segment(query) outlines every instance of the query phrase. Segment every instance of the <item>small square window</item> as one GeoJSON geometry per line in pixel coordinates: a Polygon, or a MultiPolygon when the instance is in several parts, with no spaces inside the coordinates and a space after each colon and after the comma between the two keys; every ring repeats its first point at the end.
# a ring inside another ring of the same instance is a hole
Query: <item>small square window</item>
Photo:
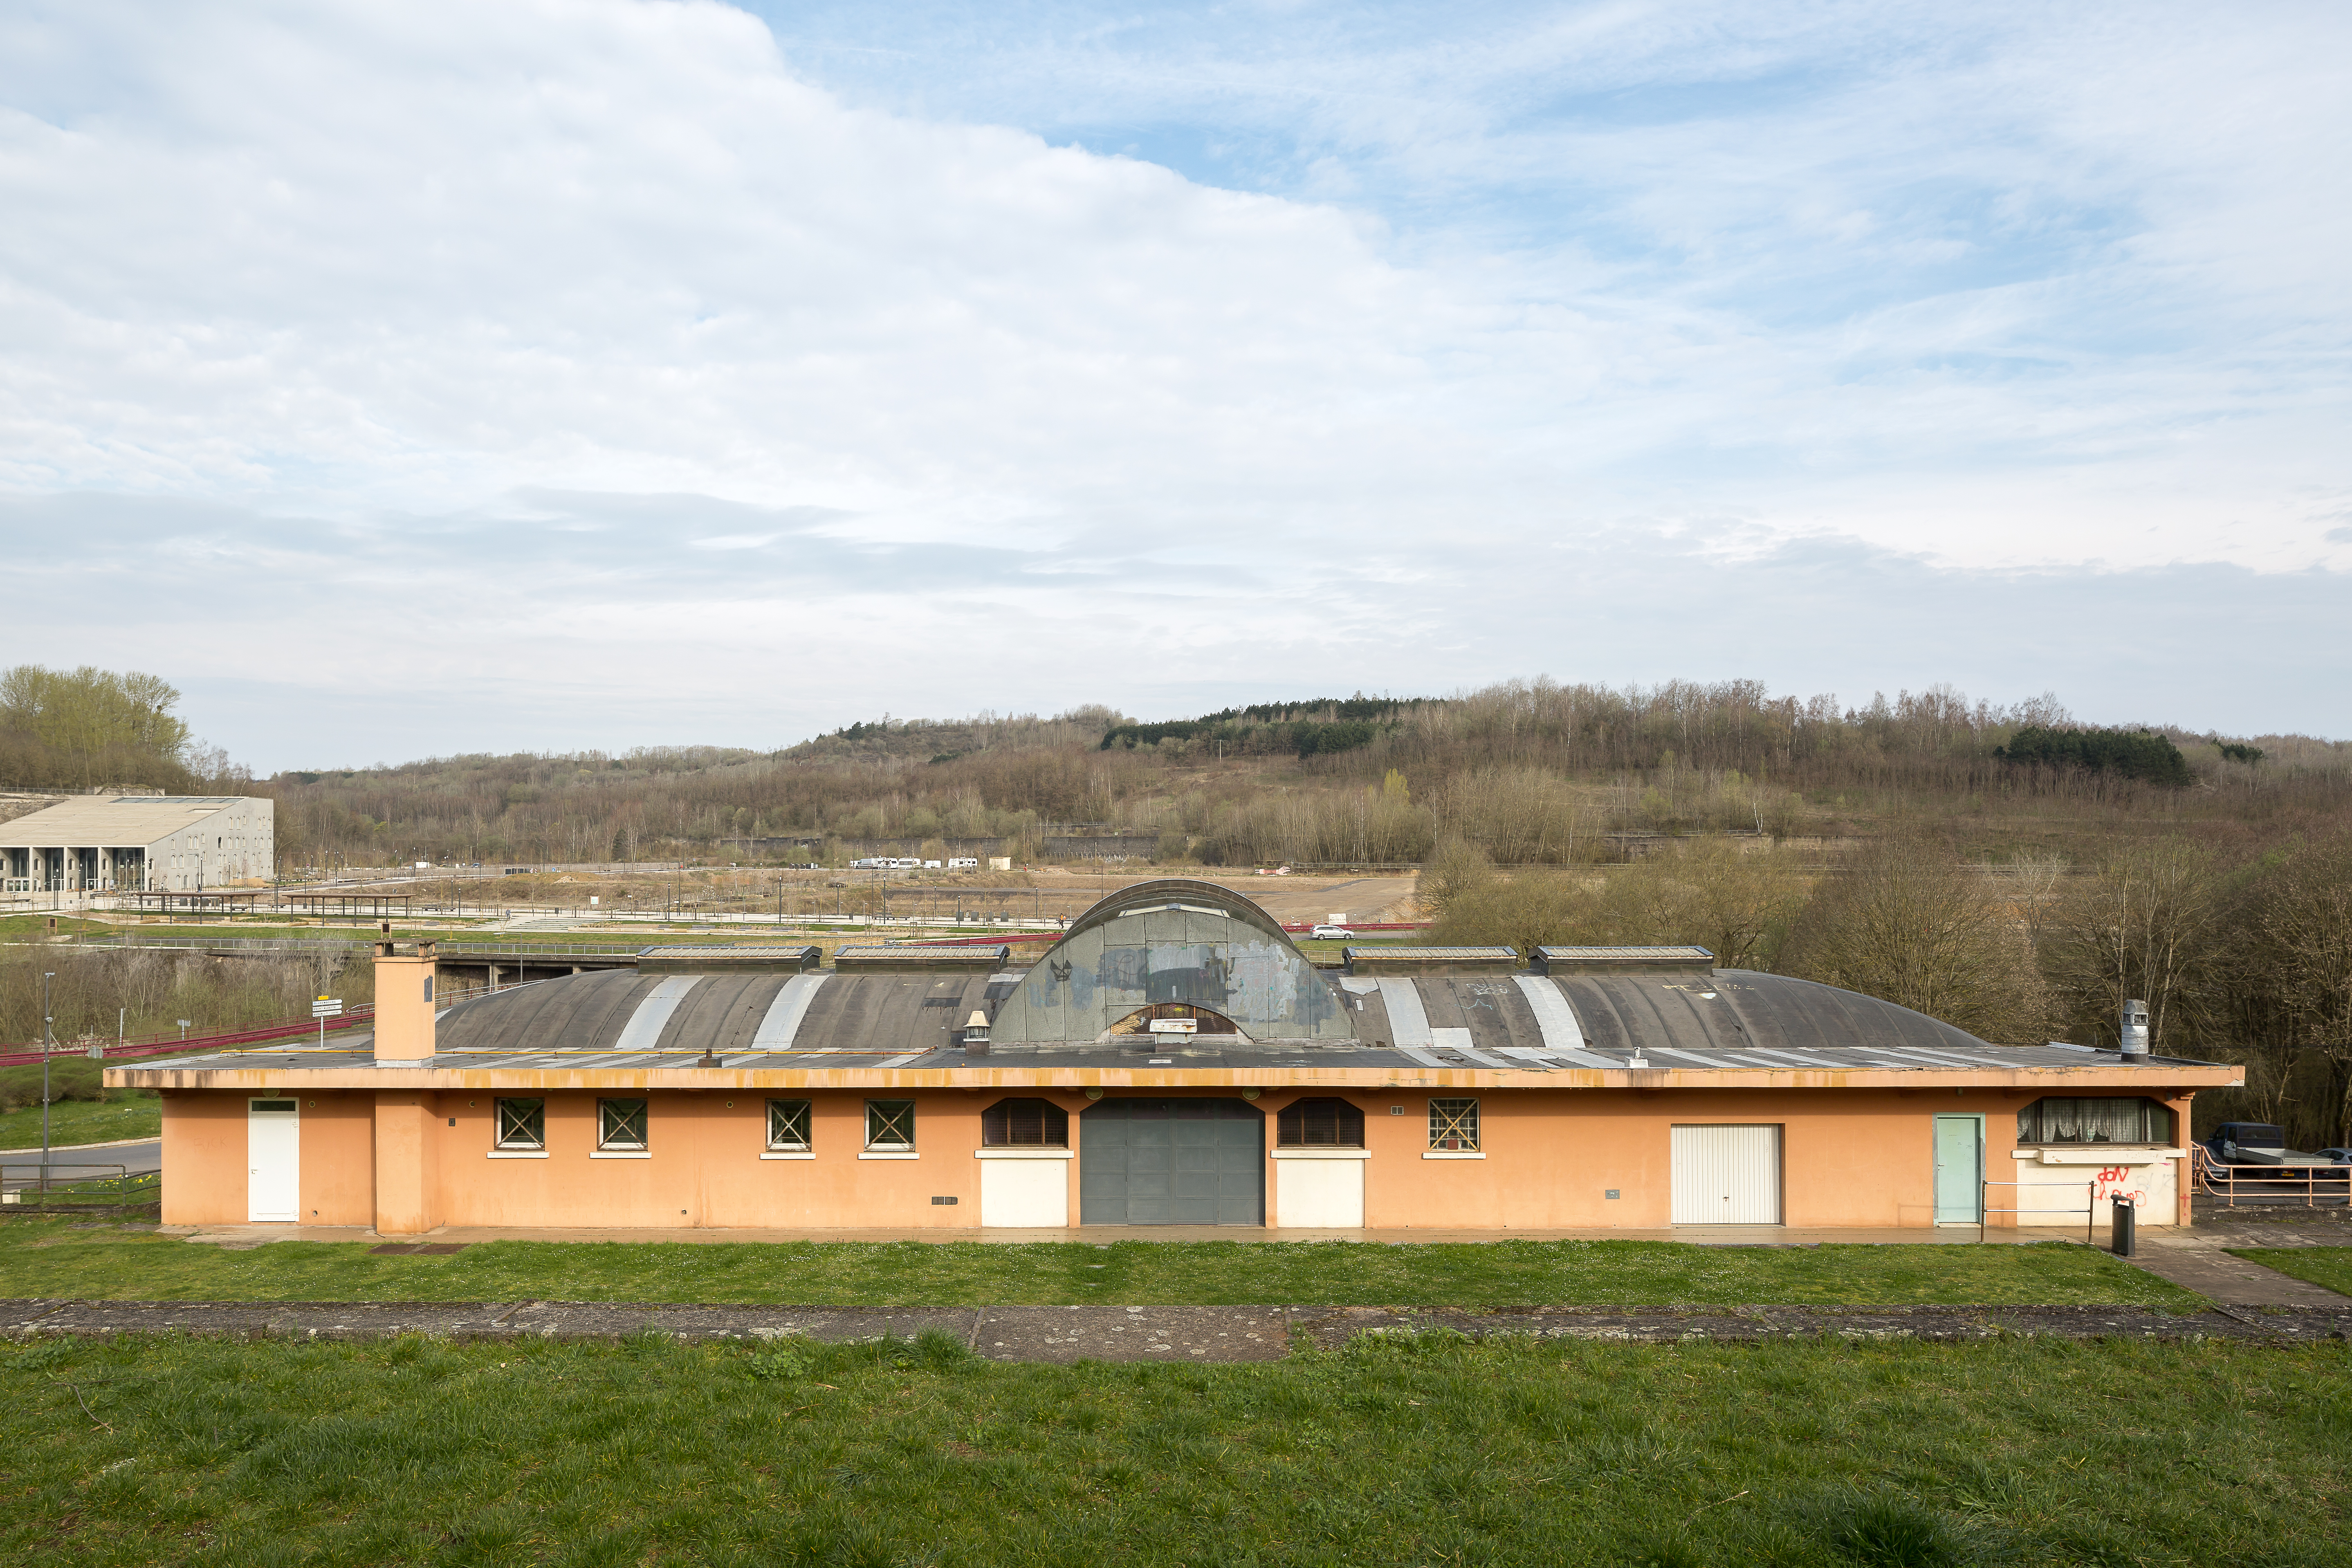
{"type": "Polygon", "coordinates": [[[647,1102],[643,1099],[601,1099],[599,1102],[599,1147],[604,1150],[625,1151],[644,1151],[647,1146],[647,1102]]]}
{"type": "Polygon", "coordinates": [[[1475,1152],[1479,1150],[1479,1101],[1475,1099],[1433,1099],[1430,1102],[1430,1149],[1440,1152],[1475,1152]]]}
{"type": "Polygon", "coordinates": [[[544,1148],[544,1101],[540,1099],[499,1099],[494,1100],[498,1148],[538,1150],[544,1148]]]}
{"type": "Polygon", "coordinates": [[[914,1149],[915,1101],[903,1100],[873,1100],[866,1101],[866,1148],[877,1152],[907,1152],[914,1149]]]}
{"type": "Polygon", "coordinates": [[[811,1146],[812,1104],[807,1100],[769,1100],[767,1103],[767,1145],[772,1150],[806,1152],[811,1146]]]}

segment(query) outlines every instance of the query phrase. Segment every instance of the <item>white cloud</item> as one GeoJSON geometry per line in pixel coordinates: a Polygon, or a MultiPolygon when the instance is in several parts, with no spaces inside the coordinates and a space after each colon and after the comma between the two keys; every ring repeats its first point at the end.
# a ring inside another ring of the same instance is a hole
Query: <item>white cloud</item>
{"type": "MultiPolygon", "coordinates": [[[[2165,27],[2013,12],[1938,34],[1939,9],[1579,6],[1448,39],[1307,6],[1257,57],[1121,55],[1118,31],[1015,61],[1005,80],[1082,81],[1101,102],[1287,138],[1298,190],[1227,190],[1016,127],[874,106],[822,84],[828,58],[724,5],[589,0],[274,5],[18,6],[0,27],[0,491],[18,618],[7,657],[103,658],[125,647],[193,687],[347,692],[346,734],[423,692],[496,691],[488,711],[542,738],[628,743],[603,722],[744,724],[710,739],[762,740],[853,713],[1211,691],[1289,669],[1419,689],[1589,658],[1620,679],[1657,676],[1681,615],[1691,574],[1726,584],[1811,536],[1849,565],[1890,550],[1961,568],[2352,565],[2344,424],[2342,120],[2323,51],[2292,27],[2182,11],[2165,27]],[[1599,581],[1653,597],[1631,621],[1590,607],[1599,581]],[[777,706],[774,669],[832,707],[777,706]],[[283,633],[210,636],[223,616],[283,633]]],[[[1720,668],[1783,656],[1774,616],[1726,592],[1720,668]]],[[[1903,589],[1966,603],[1993,579],[1919,573],[1903,589]]],[[[253,721],[253,745],[288,763],[295,728],[253,721]]],[[[2344,727],[2339,683],[2308,724],[2344,727]]],[[[996,63],[963,56],[966,90],[996,63]]]]}

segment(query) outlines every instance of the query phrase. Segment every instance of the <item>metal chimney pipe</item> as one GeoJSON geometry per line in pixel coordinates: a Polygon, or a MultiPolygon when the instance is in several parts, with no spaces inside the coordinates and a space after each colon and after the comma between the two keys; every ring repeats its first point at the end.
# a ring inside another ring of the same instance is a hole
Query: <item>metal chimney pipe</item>
{"type": "Polygon", "coordinates": [[[2143,1000],[2126,1000],[2122,1007],[2119,1035],[2121,1055],[2126,1058],[2146,1058],[2149,1053],[2150,1034],[2148,1005],[2143,1000]]]}

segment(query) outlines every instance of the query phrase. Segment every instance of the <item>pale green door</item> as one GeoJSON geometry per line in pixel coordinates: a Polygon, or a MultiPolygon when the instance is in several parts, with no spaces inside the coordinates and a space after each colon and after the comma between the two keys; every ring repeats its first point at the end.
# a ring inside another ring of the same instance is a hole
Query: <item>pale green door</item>
{"type": "Polygon", "coordinates": [[[1983,1118],[1978,1115],[1951,1114],[1934,1117],[1935,1217],[1937,1223],[1978,1223],[1981,1217],[1983,1171],[1983,1118]]]}

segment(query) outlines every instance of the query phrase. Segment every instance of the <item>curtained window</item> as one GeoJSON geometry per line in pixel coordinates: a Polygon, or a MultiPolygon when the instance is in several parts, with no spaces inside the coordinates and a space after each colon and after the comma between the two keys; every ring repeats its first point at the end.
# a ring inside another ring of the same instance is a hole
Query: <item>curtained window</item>
{"type": "Polygon", "coordinates": [[[2146,1098],[2044,1097],[2018,1112],[2017,1141],[2018,1144],[2169,1144],[2172,1140],[2173,1117],[2168,1108],[2146,1098]]]}

